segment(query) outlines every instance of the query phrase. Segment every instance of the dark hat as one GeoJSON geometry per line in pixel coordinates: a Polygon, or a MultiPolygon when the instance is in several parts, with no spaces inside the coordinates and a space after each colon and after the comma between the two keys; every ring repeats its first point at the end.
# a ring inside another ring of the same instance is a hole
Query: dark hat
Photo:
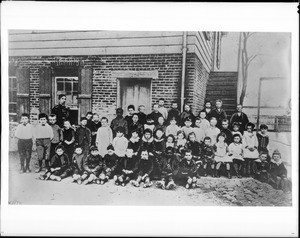
{"type": "Polygon", "coordinates": [[[116,111],[116,113],[123,113],[123,109],[121,108],[117,108],[116,111]]]}
{"type": "Polygon", "coordinates": [[[248,122],[246,126],[246,128],[249,126],[251,126],[252,130],[256,127],[255,126],[253,123],[249,122],[248,122]]]}
{"type": "Polygon", "coordinates": [[[98,151],[98,150],[97,146],[91,146],[90,149],[90,151],[98,151]]]}
{"type": "Polygon", "coordinates": [[[279,150],[277,149],[275,149],[272,156],[277,155],[279,155],[281,158],[281,154],[279,150]]]}

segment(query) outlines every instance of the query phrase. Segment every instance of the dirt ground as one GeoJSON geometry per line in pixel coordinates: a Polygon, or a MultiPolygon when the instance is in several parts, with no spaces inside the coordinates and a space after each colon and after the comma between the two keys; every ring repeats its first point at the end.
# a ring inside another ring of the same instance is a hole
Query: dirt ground
{"type": "MultiPolygon", "coordinates": [[[[142,205],[149,205],[172,206],[176,205],[183,206],[287,206],[292,206],[292,194],[273,189],[270,185],[261,183],[253,179],[249,178],[238,179],[234,177],[230,180],[226,178],[202,178],[198,179],[197,188],[188,190],[183,187],[178,187],[172,191],[161,190],[153,186],[149,188],[136,188],[129,184],[125,187],[115,186],[112,180],[103,185],[92,184],[88,185],[80,185],[71,182],[71,178],[67,178],[59,182],[38,180],[39,174],[33,173],[19,174],[19,160],[17,152],[10,152],[10,164],[9,171],[10,177],[9,203],[14,204],[43,205],[133,205],[137,206],[142,205]]],[[[31,168],[35,168],[36,161],[33,160],[31,168]]]]}

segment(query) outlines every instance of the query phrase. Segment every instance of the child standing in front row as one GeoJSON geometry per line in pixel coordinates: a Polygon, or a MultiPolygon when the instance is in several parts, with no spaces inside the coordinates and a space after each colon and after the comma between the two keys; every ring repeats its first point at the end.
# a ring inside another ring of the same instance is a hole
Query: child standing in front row
{"type": "Polygon", "coordinates": [[[108,180],[113,178],[115,174],[118,162],[119,157],[115,154],[114,149],[115,148],[111,145],[110,144],[107,148],[107,154],[104,156],[103,161],[103,169],[99,176],[100,182],[100,184],[103,184],[107,182],[108,180]]]}
{"type": "Polygon", "coordinates": [[[113,139],[113,133],[111,128],[109,127],[108,120],[106,117],[102,117],[101,120],[101,127],[97,130],[96,141],[96,146],[98,147],[99,155],[103,157],[107,152],[107,146],[112,143],[113,139]]]}
{"type": "Polygon", "coordinates": [[[21,124],[18,125],[15,132],[15,137],[18,138],[18,149],[20,160],[21,169],[20,167],[20,173],[29,172],[27,173],[31,172],[30,167],[30,162],[32,151],[34,137],[33,130],[32,126],[29,123],[29,114],[25,113],[24,112],[21,116],[21,124]],[[25,165],[25,161],[26,163],[26,168],[25,165]]]}
{"type": "Polygon", "coordinates": [[[217,141],[216,142],[217,137],[220,132],[220,129],[216,127],[217,123],[217,119],[215,117],[211,117],[210,120],[210,127],[207,128],[205,132],[205,136],[210,137],[211,139],[211,145],[214,145],[217,141]]]}
{"type": "Polygon", "coordinates": [[[210,137],[205,137],[201,147],[201,154],[203,163],[204,177],[208,177],[207,176],[210,170],[211,173],[210,173],[212,177],[215,177],[215,166],[214,153],[214,149],[212,145],[211,147],[211,141],[210,137]]]}
{"type": "Polygon", "coordinates": [[[81,125],[76,129],[75,136],[75,145],[76,145],[80,146],[83,150],[83,154],[86,155],[89,153],[89,149],[91,145],[91,133],[90,129],[88,129],[86,125],[87,125],[88,120],[86,117],[82,117],[80,121],[81,125]]]}
{"type": "Polygon", "coordinates": [[[120,159],[120,157],[124,157],[126,153],[126,150],[128,146],[128,141],[124,135],[125,130],[124,129],[123,127],[117,127],[115,131],[116,131],[116,136],[113,140],[113,144],[112,142],[113,148],[115,149],[115,153],[120,159]]]}
{"type": "Polygon", "coordinates": [[[233,142],[229,145],[228,150],[229,151],[228,155],[232,158],[234,170],[238,178],[242,178],[241,173],[243,166],[244,162],[243,155],[243,146],[241,142],[241,136],[238,134],[234,134],[233,137],[233,142]]]}
{"type": "Polygon", "coordinates": [[[221,132],[217,137],[217,143],[214,145],[215,149],[215,156],[216,166],[215,175],[216,177],[220,177],[219,170],[220,172],[221,166],[221,165],[225,165],[227,171],[227,175],[229,179],[231,179],[230,166],[230,162],[232,162],[231,158],[228,155],[228,146],[225,142],[226,136],[225,134],[221,132]]]}

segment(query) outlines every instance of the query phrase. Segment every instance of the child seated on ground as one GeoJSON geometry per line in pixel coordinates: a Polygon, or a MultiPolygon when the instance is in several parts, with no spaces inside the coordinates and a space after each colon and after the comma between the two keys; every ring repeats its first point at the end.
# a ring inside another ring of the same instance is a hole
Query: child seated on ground
{"type": "Polygon", "coordinates": [[[179,169],[177,177],[177,180],[179,184],[184,184],[187,189],[191,188],[189,187],[195,188],[196,186],[197,179],[196,177],[197,173],[197,169],[195,161],[192,158],[192,151],[190,150],[185,150],[184,154],[184,158],[180,161],[179,165],[179,169]]]}
{"type": "Polygon", "coordinates": [[[139,187],[141,182],[144,182],[143,188],[151,187],[152,183],[150,180],[150,175],[153,169],[153,160],[152,156],[150,156],[148,151],[144,149],[142,149],[136,165],[136,172],[137,176],[136,180],[132,180],[132,184],[136,187],[139,187]]]}
{"type": "MultiPolygon", "coordinates": [[[[101,184],[103,184],[107,182],[108,180],[113,178],[115,174],[119,158],[118,157],[115,153],[114,151],[114,147],[111,145],[110,144],[107,148],[107,154],[104,156],[103,161],[103,168],[104,168],[101,172],[99,177],[100,183],[101,184]]],[[[119,157],[122,158],[124,157],[119,157]]]]}
{"type": "Polygon", "coordinates": [[[138,155],[137,154],[140,148],[140,138],[138,133],[137,130],[132,130],[131,135],[131,137],[128,142],[128,148],[132,148],[134,155],[138,155]]]}
{"type": "Polygon", "coordinates": [[[81,184],[82,182],[81,174],[82,176],[84,169],[84,164],[85,156],[81,147],[80,146],[76,146],[75,149],[74,154],[72,158],[72,167],[71,174],[73,181],[74,182],[78,182],[76,183],[81,184]]]}
{"type": "Polygon", "coordinates": [[[161,180],[156,182],[156,185],[158,188],[170,190],[175,188],[174,177],[177,175],[179,166],[178,160],[174,154],[174,148],[170,147],[168,147],[167,146],[166,151],[161,164],[161,180]]]}
{"type": "Polygon", "coordinates": [[[117,127],[115,131],[116,132],[116,136],[113,140],[113,142],[112,144],[115,150],[115,154],[119,157],[124,157],[126,152],[126,150],[128,146],[128,141],[125,136],[124,134],[125,130],[123,127],[117,127]]]}
{"type": "Polygon", "coordinates": [[[179,155],[181,155],[186,145],[187,141],[185,138],[185,137],[184,133],[180,130],[181,131],[178,131],[177,135],[177,139],[175,147],[175,153],[179,155]]]}
{"type": "Polygon", "coordinates": [[[269,166],[269,173],[270,175],[269,184],[276,189],[281,189],[285,191],[291,191],[291,183],[287,178],[287,170],[284,164],[283,163],[281,156],[281,153],[277,149],[273,151],[272,157],[269,166]]]}
{"type": "Polygon", "coordinates": [[[149,129],[145,129],[144,132],[144,134],[141,140],[140,149],[139,153],[140,152],[142,151],[140,150],[147,150],[151,156],[153,156],[154,150],[154,142],[153,142],[154,140],[152,135],[152,131],[149,129]]]}
{"type": "Polygon", "coordinates": [[[201,153],[203,164],[203,168],[204,172],[203,176],[205,177],[209,174],[213,177],[215,177],[215,166],[214,153],[214,149],[212,145],[211,146],[211,141],[210,137],[205,137],[203,142],[201,146],[201,153]]]}
{"type": "Polygon", "coordinates": [[[115,180],[115,184],[124,186],[129,183],[129,182],[135,178],[136,172],[135,174],[136,168],[136,157],[134,154],[133,149],[129,147],[126,151],[126,155],[124,157],[120,158],[117,167],[117,179],[115,180]]]}
{"type": "Polygon", "coordinates": [[[257,148],[258,148],[258,142],[257,137],[254,133],[253,131],[255,126],[253,123],[249,122],[246,126],[246,130],[244,133],[243,138],[244,156],[245,163],[244,172],[247,177],[252,177],[254,176],[253,171],[253,166],[254,162],[259,156],[257,148]]]}
{"type": "MultiPolygon", "coordinates": [[[[267,146],[268,148],[269,140],[269,136],[267,135],[268,127],[267,125],[263,124],[261,124],[260,127],[260,131],[257,133],[256,134],[258,142],[258,152],[265,151],[269,152],[267,146]]],[[[268,153],[268,163],[271,159],[268,153]]]]}
{"type": "Polygon", "coordinates": [[[205,133],[205,137],[206,136],[211,138],[211,145],[214,145],[216,142],[217,137],[220,132],[220,129],[216,127],[217,123],[217,119],[215,117],[211,117],[210,120],[210,126],[206,129],[205,133]]]}
{"type": "Polygon", "coordinates": [[[102,158],[99,154],[98,149],[96,146],[92,146],[90,149],[90,153],[89,153],[84,162],[84,171],[82,176],[83,184],[86,185],[95,182],[99,184],[100,182],[100,180],[98,178],[101,171],[102,173],[103,169],[103,163],[102,158]]]}
{"type": "Polygon", "coordinates": [[[214,146],[215,152],[215,156],[216,166],[215,173],[215,177],[220,177],[220,172],[219,174],[222,165],[225,165],[227,173],[227,176],[230,180],[231,178],[230,168],[230,164],[232,161],[232,157],[231,159],[228,155],[228,146],[225,142],[226,136],[225,134],[221,132],[217,137],[217,142],[214,146]]]}
{"type": "Polygon", "coordinates": [[[166,148],[169,147],[175,148],[175,139],[174,135],[171,134],[167,136],[166,139],[166,148]]]}
{"type": "Polygon", "coordinates": [[[63,174],[68,167],[68,161],[69,161],[68,157],[64,152],[64,147],[60,145],[58,145],[55,150],[56,154],[51,158],[49,170],[48,168],[45,174],[40,176],[40,179],[43,180],[48,180],[48,179],[56,181],[61,181],[62,179],[61,175],[63,174]]]}
{"type": "Polygon", "coordinates": [[[170,121],[170,125],[167,126],[166,131],[166,136],[172,135],[176,138],[177,137],[177,133],[180,129],[180,128],[177,124],[176,118],[174,117],[172,117],[170,121]]]}
{"type": "Polygon", "coordinates": [[[261,151],[259,155],[259,158],[254,162],[253,167],[254,178],[261,182],[267,183],[269,180],[269,175],[268,171],[269,167],[269,162],[268,164],[267,158],[268,154],[267,151],[261,151]]]}
{"type": "Polygon", "coordinates": [[[233,142],[229,145],[228,150],[228,156],[232,158],[234,170],[237,177],[240,178],[242,177],[241,174],[244,162],[243,155],[243,146],[241,142],[241,136],[237,133],[233,135],[233,142]]]}

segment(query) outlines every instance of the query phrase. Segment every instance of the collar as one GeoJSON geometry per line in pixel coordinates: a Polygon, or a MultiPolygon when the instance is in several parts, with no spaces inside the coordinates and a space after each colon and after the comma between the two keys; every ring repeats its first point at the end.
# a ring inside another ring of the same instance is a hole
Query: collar
{"type": "Polygon", "coordinates": [[[131,137],[130,140],[132,143],[139,142],[140,138],[138,137],[135,139],[131,137]]]}
{"type": "Polygon", "coordinates": [[[146,139],[143,135],[142,139],[143,141],[149,143],[153,142],[153,137],[152,137],[148,140],[146,140],[146,139]]]}
{"type": "Polygon", "coordinates": [[[164,140],[164,138],[159,139],[155,138],[154,137],[155,142],[160,142],[164,140]]]}
{"type": "Polygon", "coordinates": [[[280,165],[282,163],[283,163],[281,158],[277,163],[274,159],[270,159],[272,160],[269,162],[275,163],[273,164],[280,165]]]}

